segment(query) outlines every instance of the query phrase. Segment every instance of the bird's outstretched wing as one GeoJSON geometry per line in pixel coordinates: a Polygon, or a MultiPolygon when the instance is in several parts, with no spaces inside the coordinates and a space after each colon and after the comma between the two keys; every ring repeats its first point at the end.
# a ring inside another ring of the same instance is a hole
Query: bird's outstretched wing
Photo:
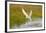
{"type": "Polygon", "coordinates": [[[32,15],[32,11],[31,9],[29,16],[31,17],[32,15]]]}
{"type": "Polygon", "coordinates": [[[22,7],[22,11],[25,16],[28,17],[28,16],[24,9],[22,7]]]}

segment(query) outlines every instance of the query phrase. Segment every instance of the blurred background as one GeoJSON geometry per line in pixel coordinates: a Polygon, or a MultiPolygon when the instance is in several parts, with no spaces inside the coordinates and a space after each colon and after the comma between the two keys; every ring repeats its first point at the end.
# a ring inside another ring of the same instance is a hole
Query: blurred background
{"type": "MultiPolygon", "coordinates": [[[[18,27],[18,28],[22,25],[27,23],[27,24],[27,27],[31,27],[31,25],[35,27],[37,27],[42,26],[42,6],[40,5],[27,5],[21,4],[23,5],[19,4],[10,4],[9,8],[10,6],[10,28],[15,27],[13,26],[17,26],[14,28],[18,27]],[[22,11],[22,7],[24,9],[27,14],[29,14],[32,9],[32,18],[31,16],[32,20],[33,21],[29,21],[27,20],[30,20],[26,18],[22,11]],[[30,26],[28,23],[26,22],[29,22],[30,23],[30,26]],[[31,24],[30,22],[32,22],[31,24]],[[35,26],[35,25],[36,25],[37,26],[35,26]]],[[[26,26],[25,25],[25,27],[26,27],[26,26]]]]}

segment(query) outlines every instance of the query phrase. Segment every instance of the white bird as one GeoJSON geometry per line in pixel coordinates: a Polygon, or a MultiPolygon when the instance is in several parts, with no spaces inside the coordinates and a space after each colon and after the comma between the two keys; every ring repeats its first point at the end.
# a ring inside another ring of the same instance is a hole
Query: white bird
{"type": "Polygon", "coordinates": [[[32,9],[29,14],[30,15],[27,14],[23,8],[22,9],[23,14],[27,17],[25,18],[27,18],[31,20],[32,13],[32,9]]]}

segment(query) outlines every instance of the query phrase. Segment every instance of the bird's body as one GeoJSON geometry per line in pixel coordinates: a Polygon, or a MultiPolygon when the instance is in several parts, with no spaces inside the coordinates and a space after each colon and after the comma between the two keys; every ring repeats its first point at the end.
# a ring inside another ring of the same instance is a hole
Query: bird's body
{"type": "Polygon", "coordinates": [[[22,9],[23,14],[27,17],[26,18],[30,19],[28,20],[33,20],[31,19],[32,15],[32,11],[30,11],[29,15],[27,14],[23,8],[22,9]]]}

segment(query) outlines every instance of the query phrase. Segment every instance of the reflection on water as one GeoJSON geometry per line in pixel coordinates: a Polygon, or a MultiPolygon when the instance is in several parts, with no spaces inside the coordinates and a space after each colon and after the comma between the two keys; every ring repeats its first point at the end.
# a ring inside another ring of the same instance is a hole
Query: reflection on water
{"type": "Polygon", "coordinates": [[[42,19],[40,17],[39,19],[32,21],[28,21],[28,22],[24,24],[19,27],[14,27],[15,29],[18,28],[16,29],[21,28],[33,28],[38,27],[42,27],[42,19]]]}

